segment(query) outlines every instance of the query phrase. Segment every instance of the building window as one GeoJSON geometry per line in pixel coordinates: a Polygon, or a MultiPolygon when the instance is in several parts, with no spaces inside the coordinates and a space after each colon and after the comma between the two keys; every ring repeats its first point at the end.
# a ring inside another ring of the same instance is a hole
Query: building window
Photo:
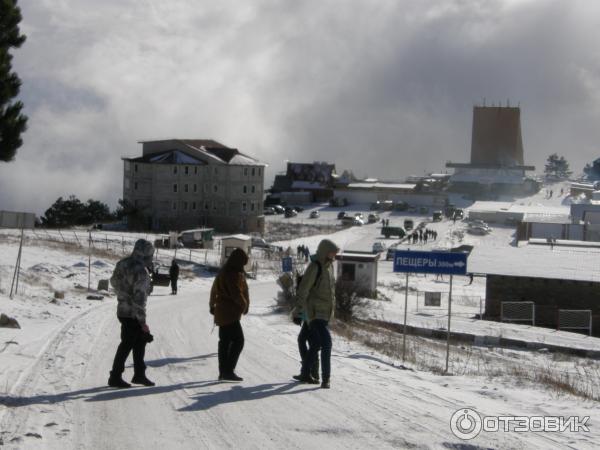
{"type": "Polygon", "coordinates": [[[262,168],[258,168],[258,175],[261,176],[262,176],[262,168]]]}
{"type": "Polygon", "coordinates": [[[214,169],[214,174],[217,175],[218,175],[218,169],[216,166],[214,169]]]}
{"type": "Polygon", "coordinates": [[[124,163],[125,171],[129,172],[131,169],[131,165],[130,161],[124,161],[124,163]]]}
{"type": "Polygon", "coordinates": [[[255,211],[255,203],[253,202],[251,202],[251,208],[250,208],[252,212],[255,211]]]}
{"type": "Polygon", "coordinates": [[[244,168],[244,176],[247,176],[248,174],[248,168],[244,168]]]}
{"type": "Polygon", "coordinates": [[[184,184],[184,192],[187,193],[188,193],[188,184],[184,184]]]}
{"type": "Polygon", "coordinates": [[[252,168],[252,176],[255,176],[255,168],[252,168]]]}
{"type": "Polygon", "coordinates": [[[356,266],[353,264],[342,264],[342,269],[341,274],[342,280],[347,281],[355,281],[355,272],[356,266]]]}
{"type": "Polygon", "coordinates": [[[242,212],[246,212],[247,210],[247,204],[244,200],[244,202],[242,202],[242,212]]]}
{"type": "Polygon", "coordinates": [[[207,201],[206,200],[204,204],[205,210],[209,210],[210,206],[209,207],[209,202],[207,201]]]}
{"type": "Polygon", "coordinates": [[[129,178],[125,178],[124,185],[125,183],[125,189],[129,189],[130,187],[130,182],[129,178]]]}
{"type": "Polygon", "coordinates": [[[194,167],[194,174],[197,175],[198,173],[198,167],[194,167]]]}
{"type": "Polygon", "coordinates": [[[134,182],[134,190],[138,190],[138,182],[134,182]]]}
{"type": "Polygon", "coordinates": [[[247,192],[247,187],[245,184],[243,187],[243,193],[246,194],[247,192]]]}
{"type": "Polygon", "coordinates": [[[189,173],[189,168],[190,167],[186,166],[185,165],[184,170],[185,175],[188,175],[189,173]]]}
{"type": "Polygon", "coordinates": [[[183,210],[186,211],[188,210],[188,202],[183,202],[183,210]]]}
{"type": "Polygon", "coordinates": [[[173,166],[173,174],[177,174],[177,166],[173,166]]]}
{"type": "Polygon", "coordinates": [[[173,183],[173,192],[176,193],[178,192],[178,186],[176,182],[174,185],[173,183]]]}
{"type": "Polygon", "coordinates": [[[194,184],[193,187],[193,192],[196,193],[197,191],[197,184],[194,184]]]}
{"type": "Polygon", "coordinates": [[[251,188],[251,192],[254,193],[255,193],[256,190],[255,185],[252,185],[251,188]]]}
{"type": "Polygon", "coordinates": [[[196,201],[192,202],[192,210],[196,210],[196,202],[194,202],[196,201]]]}
{"type": "Polygon", "coordinates": [[[218,185],[214,184],[216,185],[213,185],[213,192],[216,193],[218,192],[218,185]]]}
{"type": "Polygon", "coordinates": [[[173,211],[177,210],[177,202],[172,202],[172,209],[173,211]]]}
{"type": "Polygon", "coordinates": [[[134,172],[137,173],[138,171],[138,164],[135,164],[134,167],[134,172]]]}

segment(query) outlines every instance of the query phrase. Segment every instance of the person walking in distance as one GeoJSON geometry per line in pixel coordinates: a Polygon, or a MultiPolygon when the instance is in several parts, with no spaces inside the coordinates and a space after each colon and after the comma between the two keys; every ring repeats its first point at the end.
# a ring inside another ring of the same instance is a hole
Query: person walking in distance
{"type": "Polygon", "coordinates": [[[153,244],[141,238],[135,244],[132,254],[117,263],[110,281],[117,294],[117,317],[121,324],[121,340],[115,355],[108,383],[109,387],[126,388],[132,386],[122,379],[126,361],[129,355],[133,350],[134,376],[130,382],[147,386],[155,386],[145,375],[146,366],[144,361],[145,345],[153,340],[150,330],[146,322],[146,307],[147,297],[152,290],[149,270],[151,270],[154,251],[153,244]]]}
{"type": "Polygon", "coordinates": [[[330,381],[331,369],[330,362],[332,343],[331,336],[328,328],[329,322],[333,317],[335,309],[335,280],[333,272],[333,262],[340,249],[332,241],[325,239],[319,243],[315,259],[310,263],[306,270],[298,289],[297,300],[301,305],[306,314],[309,330],[309,348],[308,353],[302,364],[301,374],[293,378],[303,383],[315,384],[319,382],[313,378],[310,373],[319,352],[321,353],[322,388],[330,388],[330,381]]]}
{"type": "Polygon", "coordinates": [[[177,293],[177,286],[179,274],[179,266],[176,261],[177,260],[173,259],[169,271],[171,287],[172,291],[172,295],[176,295],[177,293]]]}
{"type": "Polygon", "coordinates": [[[242,316],[248,313],[249,307],[249,293],[244,268],[248,262],[248,256],[241,248],[235,248],[219,272],[214,281],[211,289],[209,306],[210,312],[214,317],[214,322],[219,328],[218,358],[219,364],[219,381],[244,381],[234,372],[244,345],[244,336],[240,321],[242,316]]]}

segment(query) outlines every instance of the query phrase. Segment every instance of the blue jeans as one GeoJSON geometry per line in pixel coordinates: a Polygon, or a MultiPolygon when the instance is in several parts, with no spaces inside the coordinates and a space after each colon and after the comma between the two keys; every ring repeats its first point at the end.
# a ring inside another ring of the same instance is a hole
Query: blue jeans
{"type": "Polygon", "coordinates": [[[332,345],[332,341],[328,326],[328,321],[320,319],[315,319],[310,322],[309,327],[310,332],[309,337],[309,348],[307,356],[303,361],[302,368],[302,376],[309,376],[313,365],[317,360],[319,350],[321,353],[321,358],[322,380],[329,380],[331,368],[330,363],[332,345]]]}

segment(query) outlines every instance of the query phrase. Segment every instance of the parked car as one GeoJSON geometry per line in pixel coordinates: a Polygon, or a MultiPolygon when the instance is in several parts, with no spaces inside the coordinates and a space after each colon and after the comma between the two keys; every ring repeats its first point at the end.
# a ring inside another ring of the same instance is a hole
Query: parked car
{"type": "Polygon", "coordinates": [[[151,275],[151,283],[152,287],[157,286],[169,286],[170,282],[170,278],[169,267],[161,265],[156,265],[151,275]]]}
{"type": "Polygon", "coordinates": [[[375,242],[372,247],[372,252],[375,253],[380,253],[386,250],[386,247],[384,243],[380,242],[375,242]]]}
{"type": "Polygon", "coordinates": [[[381,232],[386,238],[390,238],[391,237],[396,236],[401,239],[402,238],[406,235],[406,233],[404,229],[400,227],[388,226],[386,227],[382,227],[382,231],[381,232]]]}
{"type": "Polygon", "coordinates": [[[304,211],[306,209],[300,206],[294,206],[293,209],[299,213],[304,211]]]}
{"type": "Polygon", "coordinates": [[[295,209],[289,208],[287,209],[286,209],[284,214],[285,218],[290,218],[295,217],[299,214],[294,210],[295,209]]]}
{"type": "Polygon", "coordinates": [[[313,211],[311,212],[309,217],[312,218],[319,218],[320,215],[318,211],[313,211]]]}
{"type": "Polygon", "coordinates": [[[275,215],[276,213],[275,209],[272,207],[266,207],[265,209],[264,207],[263,214],[266,215],[275,215]]]}
{"type": "Polygon", "coordinates": [[[337,216],[337,219],[340,220],[345,218],[346,216],[346,212],[344,211],[340,211],[337,216]]]}
{"type": "Polygon", "coordinates": [[[358,218],[364,221],[364,217],[362,213],[358,212],[357,211],[354,215],[354,217],[358,218]]]}
{"type": "Polygon", "coordinates": [[[457,220],[462,220],[464,217],[464,213],[462,209],[456,209],[454,212],[453,218],[457,220]]]}
{"type": "Polygon", "coordinates": [[[406,219],[405,221],[404,219],[404,229],[407,231],[412,230],[414,227],[414,221],[410,219],[406,219]]]}
{"type": "Polygon", "coordinates": [[[253,247],[264,248],[268,249],[272,247],[265,239],[261,238],[252,238],[251,241],[251,246],[253,247]]]}
{"type": "Polygon", "coordinates": [[[283,206],[279,205],[273,205],[272,207],[275,211],[276,214],[284,214],[285,212],[285,208],[283,206]]]}
{"type": "Polygon", "coordinates": [[[368,223],[377,223],[380,219],[379,215],[374,213],[372,213],[368,215],[368,223]]]}
{"type": "Polygon", "coordinates": [[[352,224],[354,226],[360,226],[364,225],[364,221],[360,218],[358,217],[354,217],[352,224]]]}
{"type": "Polygon", "coordinates": [[[393,260],[395,255],[396,247],[390,247],[387,249],[386,256],[386,260],[393,260]]]}
{"type": "Polygon", "coordinates": [[[476,226],[472,226],[467,229],[468,233],[476,235],[486,235],[490,233],[491,231],[488,227],[476,226]]]}
{"type": "Polygon", "coordinates": [[[434,222],[442,221],[443,217],[443,215],[442,211],[438,210],[437,210],[433,212],[432,218],[434,222]]]}
{"type": "Polygon", "coordinates": [[[485,222],[483,220],[477,219],[472,221],[468,223],[469,228],[474,227],[480,227],[489,229],[489,225],[485,222]]]}

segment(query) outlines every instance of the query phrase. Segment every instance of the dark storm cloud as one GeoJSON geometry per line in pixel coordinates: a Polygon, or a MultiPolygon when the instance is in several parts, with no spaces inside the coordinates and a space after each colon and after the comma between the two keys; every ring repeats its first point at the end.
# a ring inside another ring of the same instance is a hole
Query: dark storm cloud
{"type": "Polygon", "coordinates": [[[600,54],[595,44],[600,36],[600,6],[586,1],[467,0],[445,1],[277,1],[229,2],[113,0],[20,0],[28,41],[15,55],[15,65],[24,82],[22,92],[31,124],[16,163],[0,166],[0,208],[42,210],[60,195],[76,194],[81,198],[96,197],[115,205],[122,192],[122,156],[141,152],[137,140],[170,137],[209,137],[253,154],[270,164],[270,175],[284,167],[284,160],[329,160],[360,175],[394,178],[443,169],[446,160],[468,161],[473,103],[521,102],[526,161],[541,166],[549,152],[565,154],[577,172],[600,151],[600,54]]]}

